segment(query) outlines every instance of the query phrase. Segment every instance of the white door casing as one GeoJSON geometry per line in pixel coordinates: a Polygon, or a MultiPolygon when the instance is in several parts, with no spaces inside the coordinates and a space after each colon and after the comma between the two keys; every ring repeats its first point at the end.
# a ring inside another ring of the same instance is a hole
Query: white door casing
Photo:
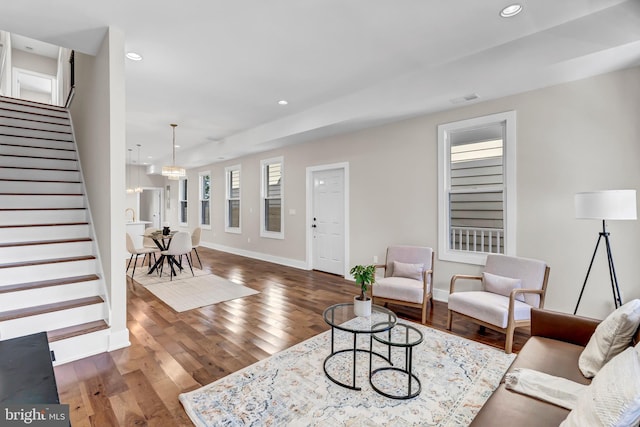
{"type": "Polygon", "coordinates": [[[307,168],[307,224],[308,228],[307,241],[307,261],[309,268],[347,277],[348,253],[348,164],[337,164],[307,168]]]}

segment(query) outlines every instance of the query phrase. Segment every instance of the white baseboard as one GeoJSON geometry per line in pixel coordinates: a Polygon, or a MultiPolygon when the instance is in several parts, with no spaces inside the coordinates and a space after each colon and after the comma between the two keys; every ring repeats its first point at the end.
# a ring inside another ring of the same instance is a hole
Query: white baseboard
{"type": "Polygon", "coordinates": [[[127,347],[131,345],[129,338],[129,331],[126,327],[125,329],[115,332],[113,330],[109,336],[109,340],[108,351],[111,351],[127,347]]]}
{"type": "Polygon", "coordinates": [[[442,302],[448,302],[449,291],[435,288],[433,290],[433,299],[442,302]]]}
{"type": "Polygon", "coordinates": [[[256,259],[281,265],[305,270],[309,270],[307,263],[303,260],[298,260],[252,251],[206,242],[201,242],[200,245],[208,248],[246,257],[256,259]]]}

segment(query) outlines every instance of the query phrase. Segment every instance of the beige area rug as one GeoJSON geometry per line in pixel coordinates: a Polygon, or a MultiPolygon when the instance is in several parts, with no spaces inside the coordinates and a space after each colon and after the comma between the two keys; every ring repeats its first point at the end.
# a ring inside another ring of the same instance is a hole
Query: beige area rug
{"type": "MultiPolygon", "coordinates": [[[[157,297],[176,311],[180,312],[252,295],[259,293],[255,290],[199,269],[194,269],[194,277],[188,267],[181,273],[171,279],[166,270],[161,277],[156,274],[147,275],[148,268],[137,266],[134,279],[157,297]]],[[[126,272],[130,275],[130,271],[126,272]]]]}
{"type": "MultiPolygon", "coordinates": [[[[417,397],[407,400],[390,399],[377,393],[369,383],[369,356],[363,352],[358,352],[356,383],[363,388],[359,391],[347,389],[331,382],[323,372],[323,362],[331,350],[331,331],[325,332],[196,390],[178,396],[187,414],[197,427],[284,426],[355,427],[388,426],[435,426],[442,427],[467,426],[499,383],[503,375],[515,357],[500,350],[418,324],[412,323],[424,335],[424,341],[413,350],[413,370],[422,383],[422,391],[417,397]]],[[[353,353],[349,351],[338,355],[327,363],[327,369],[341,381],[351,383],[353,353]]],[[[391,375],[379,374],[374,379],[375,385],[396,395],[407,389],[407,376],[394,376],[391,370],[391,375]]],[[[336,349],[351,348],[354,343],[352,334],[336,330],[336,349]]],[[[403,367],[405,362],[404,349],[394,349],[391,356],[395,366],[403,367]]],[[[368,349],[370,337],[366,334],[359,334],[357,347],[368,349]]],[[[373,368],[389,366],[387,362],[379,357],[373,357],[373,368]]],[[[374,350],[384,354],[387,348],[374,341],[374,350]]]]}

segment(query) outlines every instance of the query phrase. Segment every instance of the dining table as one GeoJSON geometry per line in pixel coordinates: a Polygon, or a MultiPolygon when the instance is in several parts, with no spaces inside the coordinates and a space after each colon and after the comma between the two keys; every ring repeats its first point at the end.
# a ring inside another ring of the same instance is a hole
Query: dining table
{"type": "Polygon", "coordinates": [[[181,272],[183,269],[181,265],[172,255],[165,255],[161,253],[167,251],[170,245],[171,240],[177,231],[171,231],[167,234],[165,234],[161,231],[156,231],[158,232],[151,233],[145,236],[152,239],[161,252],[160,257],[157,260],[153,266],[149,269],[148,274],[151,274],[155,271],[159,271],[166,258],[174,276],[176,275],[176,271],[173,267],[177,267],[181,272]]]}

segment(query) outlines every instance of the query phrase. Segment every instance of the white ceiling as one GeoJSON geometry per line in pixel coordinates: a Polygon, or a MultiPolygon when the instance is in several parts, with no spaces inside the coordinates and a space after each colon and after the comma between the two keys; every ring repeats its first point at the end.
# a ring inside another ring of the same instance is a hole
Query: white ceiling
{"type": "Polygon", "coordinates": [[[125,31],[126,49],[143,54],[143,62],[126,61],[127,125],[127,147],[142,144],[142,161],[152,155],[157,166],[171,160],[171,123],[179,123],[175,136],[178,144],[177,163],[189,168],[272,148],[417,115],[460,106],[452,101],[474,93],[480,96],[474,103],[640,64],[640,0],[521,0],[525,10],[513,19],[502,19],[498,12],[509,0],[348,0],[208,0],[189,3],[161,0],[113,0],[95,3],[84,0],[23,0],[4,3],[0,9],[0,29],[92,54],[96,52],[109,25],[125,31]],[[277,104],[281,98],[290,101],[285,107],[277,104]]]}

